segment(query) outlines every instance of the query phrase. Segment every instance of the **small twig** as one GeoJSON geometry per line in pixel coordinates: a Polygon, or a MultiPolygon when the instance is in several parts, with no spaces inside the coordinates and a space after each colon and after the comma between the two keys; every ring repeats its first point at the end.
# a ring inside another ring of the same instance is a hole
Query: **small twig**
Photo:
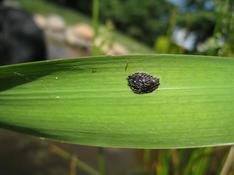
{"type": "MultiPolygon", "coordinates": [[[[78,167],[82,170],[86,172],[87,174],[94,175],[101,175],[98,171],[88,165],[87,164],[76,157],[76,158],[75,162],[77,167],[78,167]]],[[[67,160],[72,160],[72,157],[74,160],[74,155],[73,155],[70,153],[55,145],[50,145],[50,148],[49,148],[51,151],[52,152],[63,158],[67,160]]]]}
{"type": "Polygon", "coordinates": [[[221,172],[220,175],[228,175],[228,173],[234,163],[234,146],[231,147],[226,160],[223,167],[221,172]]]}
{"type": "Polygon", "coordinates": [[[77,173],[76,168],[77,170],[77,165],[76,167],[77,162],[75,161],[77,161],[77,157],[74,155],[73,155],[70,162],[70,175],[76,175],[77,173]]]}

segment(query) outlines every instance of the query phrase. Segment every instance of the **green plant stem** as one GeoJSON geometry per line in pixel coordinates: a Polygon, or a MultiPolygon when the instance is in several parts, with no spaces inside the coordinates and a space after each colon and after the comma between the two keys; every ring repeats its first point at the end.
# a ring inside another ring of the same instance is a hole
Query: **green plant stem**
{"type": "Polygon", "coordinates": [[[92,24],[94,33],[93,42],[92,54],[95,55],[98,53],[97,49],[94,43],[96,38],[98,35],[99,29],[98,31],[99,27],[99,0],[93,0],[92,9],[92,24]]]}
{"type": "Polygon", "coordinates": [[[210,148],[201,148],[201,149],[193,151],[190,157],[183,173],[183,175],[198,174],[205,174],[206,169],[205,168],[208,163],[210,155],[212,151],[212,149],[210,148]],[[193,168],[194,167],[196,168],[193,168]]]}
{"type": "Polygon", "coordinates": [[[228,175],[229,170],[230,170],[234,163],[234,146],[231,147],[226,160],[223,167],[221,172],[220,175],[228,175]]]}
{"type": "Polygon", "coordinates": [[[170,162],[171,157],[170,157],[171,155],[169,151],[167,150],[160,150],[158,153],[158,161],[156,167],[156,175],[167,175],[169,174],[170,162]]]}
{"type": "Polygon", "coordinates": [[[173,8],[170,13],[171,13],[169,22],[167,32],[167,37],[171,39],[172,39],[172,35],[175,28],[176,23],[177,19],[177,12],[176,8],[173,8]]]}
{"type": "Polygon", "coordinates": [[[98,34],[99,19],[99,0],[93,0],[92,13],[93,11],[92,22],[95,36],[99,35],[98,34]]]}
{"type": "Polygon", "coordinates": [[[144,149],[143,152],[143,157],[144,169],[148,172],[149,172],[150,164],[150,160],[151,150],[149,149],[144,149]]]}
{"type": "Polygon", "coordinates": [[[100,173],[93,168],[88,165],[84,162],[77,158],[77,156],[74,160],[74,155],[73,155],[59,147],[55,145],[50,145],[50,151],[63,158],[67,160],[73,160],[75,162],[76,166],[83,170],[85,172],[90,175],[101,175],[100,173]]]}

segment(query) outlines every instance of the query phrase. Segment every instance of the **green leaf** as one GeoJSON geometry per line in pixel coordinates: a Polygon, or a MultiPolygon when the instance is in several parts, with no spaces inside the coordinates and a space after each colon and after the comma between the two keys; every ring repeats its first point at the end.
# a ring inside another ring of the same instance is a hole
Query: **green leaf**
{"type": "Polygon", "coordinates": [[[132,55],[130,56],[104,56],[75,59],[69,59],[5,66],[0,67],[0,127],[38,136],[68,142],[89,145],[115,147],[154,148],[161,148],[196,147],[222,145],[234,144],[234,59],[229,58],[217,57],[171,55],[132,55]],[[137,72],[145,72],[160,78],[160,86],[156,91],[146,94],[136,94],[128,87],[127,76],[137,72]]]}

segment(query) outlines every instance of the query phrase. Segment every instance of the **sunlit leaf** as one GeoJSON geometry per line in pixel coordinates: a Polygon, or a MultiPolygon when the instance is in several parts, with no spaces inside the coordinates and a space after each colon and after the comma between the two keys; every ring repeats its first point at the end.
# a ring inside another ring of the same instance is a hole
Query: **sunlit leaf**
{"type": "Polygon", "coordinates": [[[0,67],[0,127],[25,133],[57,140],[80,144],[99,146],[118,147],[155,148],[195,147],[234,144],[234,58],[195,56],[169,55],[132,55],[130,56],[104,56],[41,62],[0,67]],[[144,72],[160,78],[160,86],[154,92],[145,94],[134,94],[128,85],[127,77],[136,72],[144,72]]]}

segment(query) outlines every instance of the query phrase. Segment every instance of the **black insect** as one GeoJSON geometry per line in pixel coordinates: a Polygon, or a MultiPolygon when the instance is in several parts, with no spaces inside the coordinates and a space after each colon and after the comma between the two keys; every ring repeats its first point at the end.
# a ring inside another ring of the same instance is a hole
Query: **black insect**
{"type": "Polygon", "coordinates": [[[152,92],[158,88],[160,84],[160,79],[156,77],[154,77],[146,73],[140,72],[138,72],[133,74],[129,76],[128,75],[127,81],[128,79],[128,85],[132,90],[134,93],[139,94],[149,93],[152,92]]]}

